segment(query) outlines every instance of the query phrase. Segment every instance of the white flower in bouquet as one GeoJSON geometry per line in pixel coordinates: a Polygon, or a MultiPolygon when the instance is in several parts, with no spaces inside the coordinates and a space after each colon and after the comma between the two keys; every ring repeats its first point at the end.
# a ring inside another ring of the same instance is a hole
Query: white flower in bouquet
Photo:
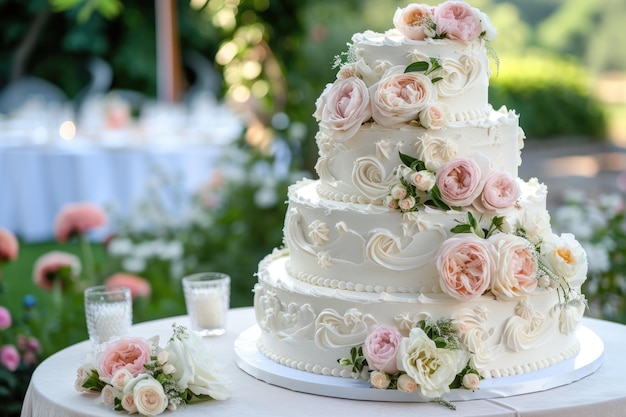
{"type": "Polygon", "coordinates": [[[545,263],[553,273],[564,278],[571,287],[580,287],[586,278],[587,268],[587,257],[585,252],[580,244],[571,233],[564,233],[559,236],[554,234],[543,242],[541,249],[542,257],[545,263]]]}
{"type": "Polygon", "coordinates": [[[177,382],[178,388],[182,390],[188,390],[197,396],[201,396],[205,395],[218,400],[224,400],[230,397],[231,394],[227,383],[220,375],[220,371],[214,359],[205,347],[201,338],[192,332],[186,332],[183,335],[177,334],[169,341],[165,348],[169,356],[168,361],[177,370],[171,374],[177,382]]]}

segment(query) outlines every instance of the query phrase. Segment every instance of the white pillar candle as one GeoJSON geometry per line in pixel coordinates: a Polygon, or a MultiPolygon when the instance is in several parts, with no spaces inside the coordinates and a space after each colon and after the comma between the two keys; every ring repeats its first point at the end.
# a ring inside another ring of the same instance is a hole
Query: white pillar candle
{"type": "Polygon", "coordinates": [[[132,319],[128,320],[130,316],[128,303],[123,302],[116,303],[104,304],[97,306],[98,310],[96,314],[96,332],[99,342],[102,343],[107,341],[114,336],[124,336],[128,334],[132,319]]]}
{"type": "Polygon", "coordinates": [[[194,298],[194,308],[196,315],[197,326],[201,328],[217,328],[223,326],[223,317],[224,307],[222,297],[219,292],[207,292],[209,293],[199,294],[194,298]]]}

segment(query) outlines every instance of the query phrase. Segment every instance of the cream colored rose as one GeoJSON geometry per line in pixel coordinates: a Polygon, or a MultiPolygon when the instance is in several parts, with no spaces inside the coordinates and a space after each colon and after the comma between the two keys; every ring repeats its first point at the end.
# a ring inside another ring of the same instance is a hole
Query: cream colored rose
{"type": "Polygon", "coordinates": [[[370,93],[372,104],[372,117],[377,124],[387,127],[398,127],[409,122],[417,120],[419,113],[430,104],[436,101],[437,97],[435,88],[428,77],[420,73],[414,72],[404,73],[404,66],[396,66],[388,70],[380,81],[370,88],[370,93]]]}
{"type": "Polygon", "coordinates": [[[132,391],[128,391],[130,392],[124,392],[122,395],[121,400],[121,404],[122,408],[130,414],[136,413],[138,410],[135,404],[134,397],[134,395],[132,391]]]}
{"type": "Polygon", "coordinates": [[[436,180],[435,174],[431,171],[427,170],[423,170],[415,173],[411,176],[411,181],[415,186],[418,190],[426,192],[430,191],[435,184],[436,180]]]}
{"type": "Polygon", "coordinates": [[[480,385],[480,376],[474,373],[468,373],[463,376],[462,380],[462,384],[464,388],[470,390],[474,390],[472,391],[479,389],[480,385]]]}
{"type": "Polygon", "coordinates": [[[404,372],[417,383],[421,395],[426,398],[437,398],[450,391],[449,386],[454,380],[456,376],[467,364],[468,356],[464,351],[439,348],[434,343],[424,332],[421,328],[413,328],[408,337],[401,341],[398,353],[398,368],[404,372]]]}
{"type": "Polygon", "coordinates": [[[386,373],[379,371],[374,371],[370,373],[370,384],[375,388],[381,389],[385,389],[389,386],[390,382],[390,377],[386,373]]]}
{"type": "Polygon", "coordinates": [[[343,65],[337,75],[337,79],[344,79],[352,77],[357,77],[363,80],[368,87],[378,82],[380,78],[379,74],[372,68],[361,58],[356,62],[343,65]]]}
{"type": "Polygon", "coordinates": [[[110,385],[105,385],[100,393],[99,402],[104,405],[113,405],[116,397],[120,395],[119,391],[112,386],[110,385]]]}
{"type": "Polygon", "coordinates": [[[588,266],[586,253],[580,244],[571,233],[564,233],[559,236],[553,234],[542,243],[541,252],[543,260],[556,275],[562,277],[568,282],[570,286],[577,288],[586,280],[586,275],[588,266]]]}
{"type": "Polygon", "coordinates": [[[111,384],[115,389],[123,390],[125,386],[129,381],[133,379],[133,375],[126,368],[122,368],[115,373],[111,379],[111,384]]]}
{"type": "Polygon", "coordinates": [[[415,197],[411,196],[407,196],[407,197],[403,199],[398,202],[399,208],[403,211],[409,211],[414,208],[416,204],[416,200],[415,197]]]}
{"type": "Polygon", "coordinates": [[[527,240],[521,237],[515,235],[504,233],[499,233],[490,237],[489,240],[494,245],[497,256],[497,263],[491,283],[491,291],[498,299],[509,300],[520,298],[525,296],[533,292],[537,286],[537,266],[535,250],[527,240]]]}
{"type": "Polygon", "coordinates": [[[424,128],[437,130],[447,126],[451,119],[451,114],[447,105],[443,103],[440,102],[429,105],[419,113],[419,122],[424,128]]]}
{"type": "Polygon", "coordinates": [[[145,416],[155,416],[161,414],[167,407],[168,403],[168,399],[161,384],[155,379],[149,376],[140,380],[136,383],[133,389],[134,403],[137,408],[138,413],[145,416]]]}
{"type": "Polygon", "coordinates": [[[430,6],[423,4],[411,4],[403,8],[398,8],[395,13],[393,19],[393,23],[395,28],[406,37],[413,40],[424,40],[428,35],[432,35],[432,28],[434,25],[430,6]]]}
{"type": "Polygon", "coordinates": [[[398,378],[397,385],[398,390],[409,393],[416,391],[418,387],[417,383],[410,377],[406,374],[403,374],[398,378]]]}

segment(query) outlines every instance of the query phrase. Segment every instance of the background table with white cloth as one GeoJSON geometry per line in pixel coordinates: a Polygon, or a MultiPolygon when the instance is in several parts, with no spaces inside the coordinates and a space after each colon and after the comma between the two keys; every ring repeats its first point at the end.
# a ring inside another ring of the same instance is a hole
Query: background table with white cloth
{"type": "MultiPolygon", "coordinates": [[[[119,215],[128,215],[137,203],[146,196],[146,191],[150,184],[164,177],[176,183],[182,195],[189,195],[197,190],[204,182],[209,180],[224,149],[222,145],[116,147],[73,143],[62,146],[15,144],[5,143],[0,146],[0,226],[10,230],[26,241],[38,241],[52,239],[54,220],[59,210],[67,203],[90,202],[100,205],[104,209],[112,209],[119,215]]],[[[171,210],[176,211],[180,202],[172,202],[171,210]]],[[[103,237],[106,228],[99,231],[103,237]]]]}
{"type": "MultiPolygon", "coordinates": [[[[432,403],[416,403],[361,401],[326,397],[298,392],[268,384],[254,378],[238,368],[235,362],[234,344],[241,332],[255,325],[253,308],[240,308],[229,311],[226,335],[205,339],[206,345],[225,366],[224,374],[232,383],[233,397],[224,401],[212,401],[186,406],[166,415],[185,417],[192,416],[235,416],[239,417],[284,416],[314,417],[325,416],[383,416],[478,417],[493,416],[506,417],[616,417],[626,415],[626,390],[623,383],[626,367],[623,351],[626,338],[626,326],[610,322],[584,318],[582,324],[594,331],[605,342],[604,363],[596,372],[574,383],[536,393],[500,398],[455,402],[457,411],[432,403]]],[[[92,395],[79,394],[74,387],[76,372],[84,356],[90,352],[90,342],[82,342],[56,353],[41,363],[34,373],[22,408],[22,417],[91,417],[123,415],[97,403],[92,395]]],[[[164,342],[171,334],[171,324],[175,322],[189,327],[188,317],[180,316],[133,325],[133,335],[147,338],[158,334],[164,342]]]]}

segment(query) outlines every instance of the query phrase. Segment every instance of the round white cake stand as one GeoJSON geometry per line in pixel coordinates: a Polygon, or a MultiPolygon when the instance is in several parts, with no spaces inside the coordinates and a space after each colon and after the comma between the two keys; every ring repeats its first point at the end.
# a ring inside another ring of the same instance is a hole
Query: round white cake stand
{"type": "MultiPolygon", "coordinates": [[[[281,365],[267,358],[257,348],[257,341],[261,333],[260,328],[255,325],[242,332],[235,343],[236,362],[239,368],[255,378],[270,384],[296,391],[330,397],[360,400],[397,402],[426,402],[431,400],[423,398],[415,393],[407,393],[396,390],[383,390],[372,388],[367,381],[315,374],[281,365]]],[[[525,374],[480,380],[480,390],[453,389],[443,397],[449,401],[461,401],[505,397],[542,391],[571,383],[595,372],[602,365],[604,354],[604,343],[591,329],[581,325],[576,333],[581,348],[576,355],[547,368],[525,374]]]]}

